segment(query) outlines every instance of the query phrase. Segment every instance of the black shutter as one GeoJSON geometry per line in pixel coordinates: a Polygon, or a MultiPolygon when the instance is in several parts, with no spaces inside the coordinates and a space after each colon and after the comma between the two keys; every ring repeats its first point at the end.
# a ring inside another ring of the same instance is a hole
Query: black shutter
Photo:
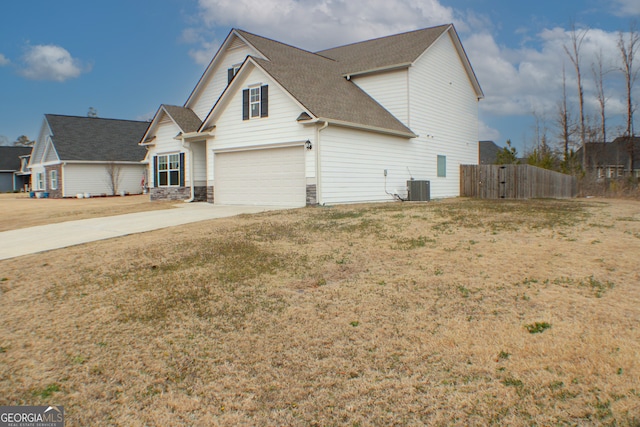
{"type": "Polygon", "coordinates": [[[234,70],[233,68],[229,68],[228,71],[228,82],[229,84],[232,80],[234,76],[234,70]]]}
{"type": "Polygon", "coordinates": [[[247,89],[246,88],[243,92],[242,100],[243,104],[243,114],[242,119],[245,120],[249,120],[249,90],[247,89]]]}
{"type": "Polygon", "coordinates": [[[185,163],[184,158],[185,160],[185,156],[184,152],[179,154],[180,168],[180,178],[179,186],[184,187],[185,183],[185,163]]]}
{"type": "Polygon", "coordinates": [[[153,158],[153,178],[154,184],[153,182],[153,187],[158,187],[158,158],[159,157],[155,156],[153,158]]]}
{"type": "Polygon", "coordinates": [[[261,88],[261,110],[260,117],[268,117],[268,85],[263,85],[261,88]]]}

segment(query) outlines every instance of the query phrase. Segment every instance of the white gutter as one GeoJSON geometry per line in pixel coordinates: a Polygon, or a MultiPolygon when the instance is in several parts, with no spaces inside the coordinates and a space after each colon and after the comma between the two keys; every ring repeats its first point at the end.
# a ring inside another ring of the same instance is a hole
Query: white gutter
{"type": "Polygon", "coordinates": [[[325,129],[329,126],[329,122],[324,120],[324,124],[320,127],[317,128],[316,143],[316,202],[319,206],[324,204],[321,200],[322,196],[321,163],[320,154],[321,156],[320,132],[325,129]]]}
{"type": "Polygon", "coordinates": [[[410,131],[410,132],[399,131],[383,128],[373,126],[338,120],[321,117],[310,120],[299,121],[300,124],[314,124],[322,122],[337,126],[383,134],[408,138],[415,138],[420,136],[418,135],[410,131]]]}
{"type": "Polygon", "coordinates": [[[72,160],[65,160],[61,161],[57,160],[59,161],[54,161],[50,162],[42,163],[43,166],[46,166],[58,164],[102,164],[113,163],[119,165],[138,165],[142,163],[142,161],[137,162],[135,161],[105,161],[107,160],[99,161],[94,161],[72,160]]]}

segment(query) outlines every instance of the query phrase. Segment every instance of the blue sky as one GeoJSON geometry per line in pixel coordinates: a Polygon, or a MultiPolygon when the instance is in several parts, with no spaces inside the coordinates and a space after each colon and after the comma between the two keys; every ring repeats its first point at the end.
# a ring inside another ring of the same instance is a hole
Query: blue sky
{"type": "MultiPolygon", "coordinates": [[[[0,6],[0,139],[11,141],[23,134],[35,139],[45,113],[85,116],[92,106],[100,117],[146,120],[151,118],[161,103],[183,105],[208,63],[232,27],[236,27],[313,51],[352,42],[451,22],[455,24],[486,96],[480,103],[480,139],[494,139],[501,146],[509,137],[521,153],[534,145],[534,114],[552,142],[555,138],[554,116],[560,98],[563,61],[567,68],[567,85],[571,104],[576,106],[575,76],[563,49],[571,22],[589,29],[583,48],[582,62],[588,113],[593,114],[596,106],[590,69],[596,53],[601,51],[607,67],[615,69],[618,56],[615,46],[619,31],[627,31],[632,20],[640,20],[640,0],[540,0],[535,2],[506,0],[122,0],[95,2],[75,0],[25,0],[3,2],[0,6]]],[[[620,93],[621,73],[611,72],[607,77],[610,134],[615,134],[623,121],[624,101],[620,93]]],[[[640,101],[639,81],[634,95],[640,101]]]]}

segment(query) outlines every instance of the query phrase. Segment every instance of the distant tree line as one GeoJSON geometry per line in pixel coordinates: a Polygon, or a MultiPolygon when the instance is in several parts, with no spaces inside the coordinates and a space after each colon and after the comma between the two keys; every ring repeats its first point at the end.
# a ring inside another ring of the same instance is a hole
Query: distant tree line
{"type": "Polygon", "coordinates": [[[15,141],[10,142],[8,138],[4,135],[0,135],[0,146],[8,146],[27,147],[31,147],[36,142],[32,140],[27,136],[23,135],[19,136],[15,141]]]}
{"type": "Polygon", "coordinates": [[[637,23],[632,21],[627,32],[619,31],[616,40],[617,60],[615,64],[606,64],[601,50],[595,56],[595,60],[591,63],[586,77],[583,55],[584,42],[589,32],[589,28],[578,28],[572,24],[564,51],[575,75],[576,88],[567,87],[567,71],[563,65],[562,72],[562,89],[553,120],[534,111],[534,145],[520,158],[509,139],[498,155],[497,164],[524,163],[575,175],[587,172],[587,155],[586,144],[594,142],[607,143],[612,134],[625,139],[629,160],[629,170],[640,153],[634,151],[634,139],[635,135],[634,120],[636,105],[633,95],[640,71],[638,54],[640,49],[640,34],[637,23]],[[607,105],[611,98],[608,91],[609,85],[614,78],[624,82],[624,104],[626,108],[624,127],[613,132],[609,129],[607,105]],[[592,115],[586,114],[584,89],[586,78],[591,78],[597,104],[597,113],[592,115]],[[574,90],[577,96],[577,109],[570,104],[568,93],[574,90]],[[581,156],[576,155],[580,147],[581,156]]]}

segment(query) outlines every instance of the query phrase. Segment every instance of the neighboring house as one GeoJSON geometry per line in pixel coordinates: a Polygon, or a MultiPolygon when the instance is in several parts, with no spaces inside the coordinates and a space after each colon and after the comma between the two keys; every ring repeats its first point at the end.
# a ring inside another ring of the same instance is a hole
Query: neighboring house
{"type": "MultiPolygon", "coordinates": [[[[626,137],[620,137],[609,143],[586,143],[586,164],[587,170],[595,171],[597,178],[617,178],[631,175],[636,177],[640,177],[640,137],[636,137],[632,138],[634,157],[633,165],[630,170],[629,141],[626,137]]],[[[576,153],[576,158],[582,160],[583,150],[581,146],[576,153]]]]}
{"type": "Polygon", "coordinates": [[[498,153],[503,149],[498,146],[492,141],[479,141],[479,164],[483,165],[487,165],[496,164],[498,153]]]}
{"type": "Polygon", "coordinates": [[[74,197],[78,194],[109,195],[125,193],[134,194],[142,193],[146,168],[141,162],[144,158],[146,150],[138,145],[148,126],[147,122],[46,114],[39,135],[34,145],[29,165],[32,173],[34,191],[49,193],[49,197],[74,197]]]}
{"type": "Polygon", "coordinates": [[[460,164],[478,164],[478,102],[483,94],[453,25],[443,25],[312,53],[237,29],[231,31],[183,106],[161,105],[140,144],[148,148],[149,181],[151,200],[168,198],[206,200],[220,204],[256,204],[292,206],[394,200],[395,196],[406,197],[406,182],[411,179],[430,180],[431,198],[459,196],[460,164]]]}
{"type": "Polygon", "coordinates": [[[30,174],[27,170],[23,168],[24,164],[23,157],[28,157],[32,149],[31,147],[0,146],[0,192],[4,192],[23,191],[29,188],[30,180],[30,174]]]}

